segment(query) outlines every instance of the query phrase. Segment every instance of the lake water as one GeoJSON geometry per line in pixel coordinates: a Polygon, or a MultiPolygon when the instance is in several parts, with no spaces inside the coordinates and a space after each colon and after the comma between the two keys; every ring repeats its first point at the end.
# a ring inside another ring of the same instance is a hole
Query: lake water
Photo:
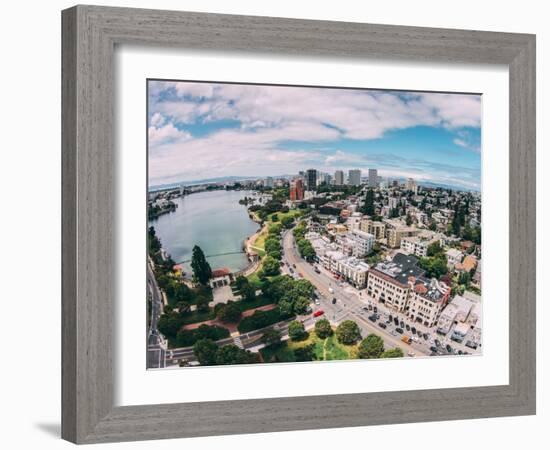
{"type": "MultiPolygon", "coordinates": [[[[246,254],[241,253],[244,240],[255,233],[260,226],[249,218],[246,207],[238,203],[239,200],[253,193],[249,191],[233,191],[217,190],[206,192],[197,193],[172,200],[178,205],[176,211],[162,215],[156,220],[150,221],[149,225],[154,227],[163,247],[172,257],[174,261],[179,262],[191,260],[193,245],[199,245],[205,254],[213,270],[219,268],[226,267],[233,271],[237,271],[246,267],[248,263],[246,254]],[[236,253],[217,256],[211,256],[225,253],[236,253]]],[[[188,274],[191,270],[190,261],[183,264],[188,274]]]]}

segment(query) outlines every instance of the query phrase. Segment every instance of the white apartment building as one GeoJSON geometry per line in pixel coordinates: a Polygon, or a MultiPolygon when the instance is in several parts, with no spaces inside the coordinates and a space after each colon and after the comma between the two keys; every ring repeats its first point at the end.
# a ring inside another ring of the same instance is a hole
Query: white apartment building
{"type": "Polygon", "coordinates": [[[364,257],[371,253],[372,251],[375,239],[373,235],[360,230],[361,229],[355,229],[343,236],[342,243],[344,252],[356,257],[364,257]]]}
{"type": "Polygon", "coordinates": [[[452,269],[453,268],[458,264],[461,263],[464,256],[464,254],[458,250],[453,248],[450,249],[446,251],[446,252],[448,267],[452,269]]]}
{"type": "Polygon", "coordinates": [[[374,221],[369,218],[363,218],[360,223],[359,229],[374,236],[375,240],[381,240],[385,238],[385,232],[386,226],[383,222],[379,221],[374,221]]]}
{"type": "Polygon", "coordinates": [[[344,258],[337,261],[337,274],[341,276],[344,280],[353,285],[357,288],[361,288],[365,286],[369,269],[369,265],[366,263],[354,257],[347,257],[349,258],[344,258]]]}

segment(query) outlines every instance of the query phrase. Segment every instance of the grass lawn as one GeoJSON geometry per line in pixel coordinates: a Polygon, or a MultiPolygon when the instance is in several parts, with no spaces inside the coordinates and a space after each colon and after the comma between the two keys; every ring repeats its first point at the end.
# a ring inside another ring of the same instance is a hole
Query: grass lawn
{"type": "Polygon", "coordinates": [[[273,303],[273,301],[262,296],[258,296],[257,298],[252,301],[246,301],[242,300],[237,302],[238,306],[243,313],[244,311],[263,306],[268,305],[273,303]]]}
{"type": "Polygon", "coordinates": [[[270,361],[275,358],[280,362],[296,362],[294,350],[311,344],[315,345],[314,350],[315,360],[321,361],[357,359],[357,345],[348,346],[339,343],[334,334],[328,338],[320,340],[312,330],[307,339],[297,342],[288,340],[275,347],[266,347],[260,350],[264,361],[270,361]]]}
{"type": "Polygon", "coordinates": [[[182,325],[187,325],[199,322],[215,319],[215,315],[213,309],[206,312],[202,312],[195,310],[186,315],[182,319],[182,325]]]}
{"type": "Polygon", "coordinates": [[[277,212],[269,215],[268,218],[269,223],[280,223],[284,217],[291,217],[295,218],[298,217],[303,214],[303,211],[298,209],[292,209],[285,213],[281,212],[277,212]],[[277,215],[278,220],[275,222],[272,221],[273,214],[277,215]]]}

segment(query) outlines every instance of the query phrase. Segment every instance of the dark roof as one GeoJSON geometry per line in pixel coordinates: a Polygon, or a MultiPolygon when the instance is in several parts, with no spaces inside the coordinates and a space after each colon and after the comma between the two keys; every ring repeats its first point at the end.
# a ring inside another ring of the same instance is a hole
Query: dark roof
{"type": "Polygon", "coordinates": [[[419,259],[412,255],[406,255],[398,252],[390,263],[380,263],[376,265],[375,270],[384,274],[392,278],[399,283],[403,285],[408,285],[409,279],[410,277],[419,278],[424,275],[425,271],[418,266],[419,259]]]}

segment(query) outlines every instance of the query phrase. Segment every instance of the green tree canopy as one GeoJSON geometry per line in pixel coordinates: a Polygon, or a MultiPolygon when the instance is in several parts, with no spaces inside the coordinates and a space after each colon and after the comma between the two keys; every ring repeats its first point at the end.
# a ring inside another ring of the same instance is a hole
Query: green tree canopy
{"type": "Polygon", "coordinates": [[[371,216],[375,214],[374,201],[374,193],[373,189],[369,188],[365,196],[365,201],[363,207],[363,213],[367,215],[371,216]]]}
{"type": "Polygon", "coordinates": [[[216,364],[216,356],[218,348],[216,344],[212,340],[208,339],[201,339],[194,344],[193,348],[193,352],[195,356],[201,365],[212,365],[216,364]]]}
{"type": "Polygon", "coordinates": [[[307,336],[304,325],[301,322],[297,321],[291,321],[288,327],[288,331],[290,339],[294,341],[304,340],[307,336]]]}
{"type": "Polygon", "coordinates": [[[268,253],[281,250],[280,249],[280,243],[279,238],[271,236],[266,239],[264,244],[264,248],[267,254],[268,253]]]}
{"type": "Polygon", "coordinates": [[[220,365],[243,364],[247,364],[254,363],[256,359],[254,355],[249,351],[240,348],[233,344],[229,344],[221,347],[217,350],[215,357],[215,364],[220,365]]]}
{"type": "Polygon", "coordinates": [[[280,271],[280,267],[279,262],[274,258],[270,256],[266,256],[263,261],[263,266],[262,266],[264,274],[267,276],[271,276],[278,275],[280,271]]]}
{"type": "Polygon", "coordinates": [[[286,216],[282,218],[281,222],[284,227],[288,229],[292,228],[292,226],[294,221],[293,217],[289,216],[286,216]]]}
{"type": "Polygon", "coordinates": [[[218,319],[226,323],[234,323],[238,322],[241,317],[241,310],[235,302],[229,301],[226,304],[218,308],[217,315],[218,319]]]}
{"type": "Polygon", "coordinates": [[[206,285],[212,276],[212,270],[210,264],[208,263],[202,250],[199,246],[195,245],[193,248],[192,255],[191,267],[192,267],[195,280],[201,284],[206,285]]]}
{"type": "Polygon", "coordinates": [[[315,324],[315,332],[317,336],[321,339],[324,339],[332,335],[333,331],[330,322],[326,319],[319,319],[315,324]]]}
{"type": "Polygon", "coordinates": [[[273,345],[274,346],[280,344],[282,335],[280,331],[276,329],[272,328],[270,328],[270,329],[264,332],[261,339],[263,343],[267,346],[273,345]]]}
{"type": "Polygon", "coordinates": [[[368,359],[379,358],[384,351],[384,343],[383,339],[379,336],[375,334],[370,334],[364,339],[363,339],[359,345],[358,354],[361,359],[368,359]]]}
{"type": "Polygon", "coordinates": [[[339,342],[343,344],[350,345],[354,343],[361,338],[361,333],[359,327],[356,322],[350,320],[346,320],[340,323],[336,329],[336,336],[339,342]]]}
{"type": "Polygon", "coordinates": [[[404,356],[404,354],[401,348],[397,347],[395,348],[386,350],[379,356],[382,358],[399,358],[404,356]]]}

